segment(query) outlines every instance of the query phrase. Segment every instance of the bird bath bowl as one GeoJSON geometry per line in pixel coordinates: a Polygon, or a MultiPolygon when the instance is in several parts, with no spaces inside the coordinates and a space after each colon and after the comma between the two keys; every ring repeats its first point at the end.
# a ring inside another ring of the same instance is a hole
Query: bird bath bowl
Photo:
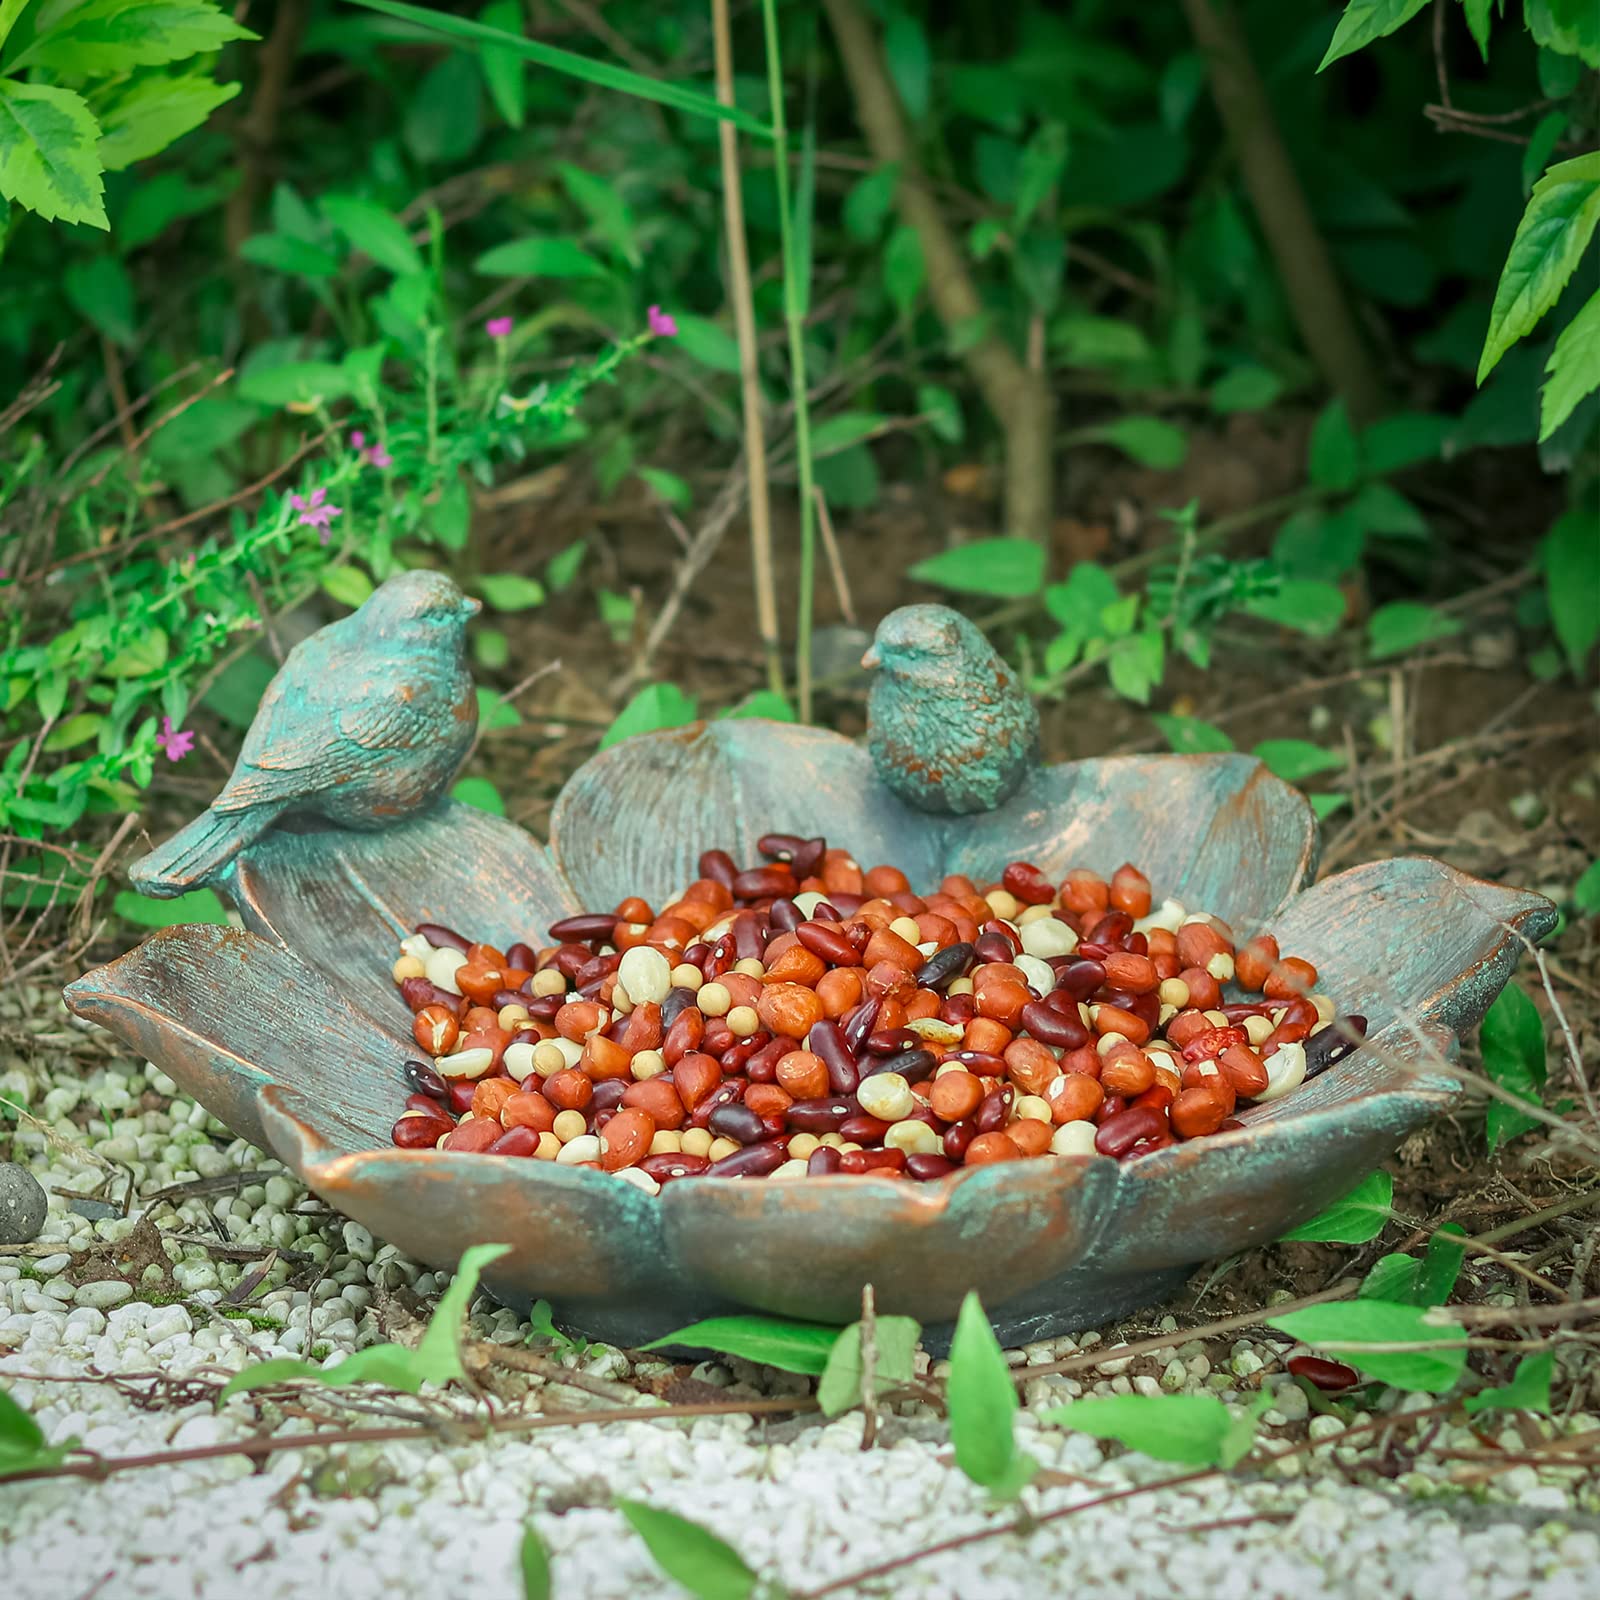
{"type": "Polygon", "coordinates": [[[244,928],[173,926],[67,987],[70,1008],[110,1029],[241,1135],[281,1160],[333,1207],[431,1267],[450,1269],[474,1242],[509,1244],[484,1281],[509,1306],[548,1299],[558,1321],[606,1341],[635,1346],[703,1317],[743,1310],[840,1323],[854,1319],[869,1281],[880,1311],[915,1315],[939,1342],[967,1290],[976,1289],[1008,1344],[1091,1327],[1166,1297],[1198,1263],[1271,1242],[1345,1193],[1460,1092],[1445,1063],[1508,979],[1523,945],[1555,923],[1546,899],[1468,877],[1428,857],[1377,861],[1311,884],[1317,828],[1305,798],[1246,755],[1118,757],[1041,768],[998,810],[964,818],[913,811],[878,783],[866,751],[824,730],[742,719],[629,738],[581,767],[557,798],[548,849],[505,820],[451,801],[379,831],[267,831],[212,881],[236,908],[244,928]],[[653,1196],[602,1172],[544,1162],[393,1148],[389,1132],[406,1093],[399,1065],[414,1053],[409,1014],[389,976],[399,938],[429,920],[503,947],[522,939],[538,944],[551,921],[640,893],[658,905],[695,877],[699,852],[720,845],[753,861],[757,837],[771,831],[827,836],[864,860],[897,864],[918,888],[953,872],[993,879],[1008,860],[1031,859],[1057,880],[1071,867],[1137,862],[1163,894],[1212,910],[1243,933],[1266,929],[1316,966],[1342,1010],[1368,1017],[1368,1044],[1283,1099],[1242,1112],[1244,1127],[1119,1163],[1100,1156],[991,1164],[922,1185],[867,1175],[788,1182],[680,1179],[653,1196]]]}

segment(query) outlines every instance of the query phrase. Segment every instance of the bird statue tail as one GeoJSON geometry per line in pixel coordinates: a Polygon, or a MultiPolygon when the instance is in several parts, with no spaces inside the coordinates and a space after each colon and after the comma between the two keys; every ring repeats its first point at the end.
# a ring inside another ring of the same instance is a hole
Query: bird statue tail
{"type": "Polygon", "coordinates": [[[141,893],[155,898],[172,898],[199,887],[220,872],[236,855],[263,833],[283,808],[270,805],[258,805],[235,813],[208,810],[130,868],[130,880],[141,893]]]}

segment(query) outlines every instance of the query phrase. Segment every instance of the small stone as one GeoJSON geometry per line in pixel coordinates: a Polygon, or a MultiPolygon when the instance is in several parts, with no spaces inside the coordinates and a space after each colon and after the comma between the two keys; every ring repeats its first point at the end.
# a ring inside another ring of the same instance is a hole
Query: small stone
{"type": "Polygon", "coordinates": [[[0,1244],[13,1245],[32,1243],[43,1227],[49,1207],[46,1192],[29,1171],[14,1163],[0,1163],[0,1244]]]}
{"type": "Polygon", "coordinates": [[[133,1289],[128,1283],[117,1279],[106,1279],[80,1285],[75,1291],[74,1300],[77,1305],[103,1310],[119,1304],[132,1297],[133,1289]]]}

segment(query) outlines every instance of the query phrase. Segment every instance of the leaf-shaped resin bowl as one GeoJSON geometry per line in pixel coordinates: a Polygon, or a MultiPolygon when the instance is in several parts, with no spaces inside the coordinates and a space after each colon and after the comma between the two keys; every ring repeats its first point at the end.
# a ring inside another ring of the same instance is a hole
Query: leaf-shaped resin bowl
{"type": "Polygon", "coordinates": [[[1241,754],[1111,758],[1043,768],[999,811],[963,819],[911,811],[877,783],[867,753],[839,735],[742,719],[630,738],[584,765],[557,799],[548,851],[510,823],[454,802],[377,833],[270,831],[220,881],[247,928],[173,927],[68,986],[71,1009],[109,1028],[243,1136],[280,1158],[331,1205],[430,1266],[449,1267],[476,1241],[510,1244],[485,1281],[508,1305],[548,1298],[558,1320],[604,1340],[634,1346],[701,1317],[742,1309],[827,1321],[851,1321],[869,1280],[881,1311],[913,1314],[938,1334],[974,1287],[1010,1343],[1092,1326],[1164,1297],[1196,1263],[1273,1240],[1347,1191],[1460,1089],[1440,1065],[1506,982],[1521,946],[1554,924],[1548,900],[1467,877],[1427,857],[1378,861],[1304,888],[1313,864],[1316,826],[1304,797],[1241,754]],[[956,871],[991,880],[1010,859],[1033,860],[1054,879],[1076,864],[1108,873],[1125,859],[1139,863],[1161,895],[1216,912],[1243,934],[1270,927],[1284,949],[1313,960],[1341,1010],[1369,1018],[1369,1044],[1282,1100],[1243,1112],[1243,1129],[1171,1147],[1122,1165],[1098,1156],[987,1165],[927,1184],[841,1175],[795,1182],[680,1180],[653,1197],[609,1175],[545,1162],[393,1149],[388,1133],[406,1094],[398,1067],[413,1052],[408,1013],[389,977],[398,939],[420,921],[438,921],[502,948],[521,938],[538,945],[552,920],[639,894],[660,905],[694,877],[700,851],[721,845],[748,862],[766,831],[825,836],[865,861],[897,864],[917,887],[956,871]]]}

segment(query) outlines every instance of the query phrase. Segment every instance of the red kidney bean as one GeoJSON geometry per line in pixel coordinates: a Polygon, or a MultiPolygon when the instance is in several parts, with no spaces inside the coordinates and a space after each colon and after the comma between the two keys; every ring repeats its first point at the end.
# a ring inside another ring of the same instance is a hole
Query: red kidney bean
{"type": "Polygon", "coordinates": [[[1367,1020],[1364,1016],[1354,1015],[1338,1019],[1312,1034],[1306,1041],[1307,1063],[1305,1077],[1309,1079],[1346,1058],[1364,1044],[1367,1020]]]}
{"type": "Polygon", "coordinates": [[[471,942],[449,927],[434,923],[418,923],[413,930],[435,948],[452,948],[465,954],[470,948],[471,942]]]}
{"type": "Polygon", "coordinates": [[[594,984],[615,973],[620,965],[621,957],[619,952],[604,956],[595,956],[574,974],[574,981],[581,988],[594,984]]]}
{"type": "Polygon", "coordinates": [[[537,964],[537,956],[535,950],[525,942],[519,941],[509,946],[506,952],[506,964],[508,968],[516,970],[535,971],[537,964]]]}
{"type": "Polygon", "coordinates": [[[1040,868],[1028,862],[1014,862],[1006,866],[1002,874],[1002,886],[1018,900],[1028,905],[1046,904],[1056,896],[1054,888],[1040,868]]]}
{"type": "Polygon", "coordinates": [[[834,920],[840,920],[854,915],[865,904],[868,897],[863,894],[844,892],[830,892],[829,900],[836,913],[834,920]]]}
{"type": "Polygon", "coordinates": [[[776,1081],[778,1063],[787,1055],[796,1050],[797,1046],[793,1039],[782,1036],[772,1036],[749,1057],[745,1064],[745,1073],[751,1083],[771,1083],[776,1081]]]}
{"type": "Polygon", "coordinates": [[[790,894],[795,888],[795,875],[785,866],[770,866],[743,871],[736,876],[731,887],[736,899],[750,901],[765,898],[776,898],[790,894]]]}
{"type": "Polygon", "coordinates": [[[864,1043],[866,1051],[875,1056],[890,1056],[919,1047],[921,1037],[908,1028],[877,1031],[868,1036],[864,1043]]]}
{"type": "Polygon", "coordinates": [[[864,1002],[849,1013],[842,1025],[843,1042],[853,1057],[860,1054],[867,1038],[873,1032],[881,1007],[881,1000],[874,998],[864,1002]]]}
{"type": "Polygon", "coordinates": [[[837,1022],[830,1019],[823,1019],[812,1026],[806,1035],[805,1048],[818,1056],[827,1067],[830,1087],[835,1094],[844,1095],[854,1094],[860,1080],[860,1070],[837,1022]]]}
{"type": "Polygon", "coordinates": [[[515,1126],[504,1131],[487,1149],[486,1154],[504,1156],[531,1157],[539,1147],[540,1135],[530,1126],[515,1126]]]}
{"type": "Polygon", "coordinates": [[[713,849],[701,854],[696,865],[699,878],[712,880],[731,890],[734,881],[738,874],[738,868],[732,857],[725,850],[713,849]]]}
{"type": "Polygon", "coordinates": [[[448,1092],[448,1085],[441,1075],[429,1064],[415,1059],[404,1062],[403,1076],[416,1090],[434,1100],[442,1100],[448,1092]]]}
{"type": "Polygon", "coordinates": [[[664,1032],[670,1028],[686,1010],[695,1006],[696,991],[683,987],[672,987],[661,1003],[661,1022],[664,1032]]]}
{"type": "Polygon", "coordinates": [[[988,932],[980,935],[973,947],[976,961],[980,963],[1010,963],[1016,953],[1011,944],[1003,935],[997,932],[988,932]]]}
{"type": "Polygon", "coordinates": [[[1129,1107],[1115,1113],[1100,1124],[1096,1132],[1095,1145],[1097,1152],[1119,1159],[1131,1152],[1136,1145],[1163,1132],[1166,1126],[1166,1116],[1163,1110],[1147,1105],[1129,1107]]]}
{"type": "Polygon", "coordinates": [[[561,944],[550,961],[551,966],[570,982],[574,979],[577,973],[592,957],[592,953],[587,946],[580,944],[561,944]]]}
{"type": "Polygon", "coordinates": [[[980,1076],[1000,1076],[1006,1071],[1004,1059],[998,1054],[973,1050],[959,1050],[948,1053],[944,1060],[964,1067],[969,1071],[980,1076]]]}
{"type": "Polygon", "coordinates": [[[791,898],[784,897],[774,901],[768,912],[769,919],[773,927],[782,932],[795,932],[806,920],[805,915],[791,898]]]}
{"type": "Polygon", "coordinates": [[[943,992],[956,978],[965,974],[977,957],[973,943],[962,941],[951,944],[933,954],[913,975],[918,987],[943,992]]]}
{"type": "Polygon", "coordinates": [[[1251,1003],[1239,1002],[1225,1004],[1219,1008],[1230,1024],[1237,1023],[1250,1016],[1268,1016],[1275,1007],[1270,1003],[1251,1003]]]}
{"type": "Polygon", "coordinates": [[[584,913],[564,918],[551,924],[547,931],[550,938],[564,944],[570,942],[589,944],[602,941],[609,942],[618,920],[613,913],[584,913]]]}
{"type": "Polygon", "coordinates": [[[853,1099],[847,1096],[838,1095],[817,1099],[796,1101],[788,1107],[785,1114],[788,1125],[796,1131],[818,1134],[840,1131],[846,1120],[857,1113],[858,1109],[853,1099]]]}
{"type": "Polygon", "coordinates": [[[787,862],[791,860],[797,851],[803,848],[806,841],[796,834],[768,833],[758,839],[756,848],[758,853],[772,860],[787,862]]]}
{"type": "Polygon", "coordinates": [[[1084,942],[1094,945],[1102,945],[1120,949],[1123,942],[1133,931],[1133,918],[1126,912],[1110,911],[1099,918],[1086,932],[1084,942]]]}
{"type": "Polygon", "coordinates": [[[839,923],[842,919],[841,914],[836,906],[829,901],[820,901],[814,908],[811,914],[813,920],[839,923]]]}
{"type": "Polygon", "coordinates": [[[895,1072],[904,1077],[908,1083],[917,1083],[931,1076],[939,1064],[939,1059],[931,1051],[920,1048],[904,1052],[897,1056],[878,1058],[863,1068],[862,1077],[866,1078],[888,1072],[895,1072]]]}
{"type": "Polygon", "coordinates": [[[394,1125],[391,1136],[394,1146],[404,1149],[433,1149],[437,1144],[439,1139],[452,1131],[454,1124],[443,1117],[423,1115],[402,1117],[394,1125]]]}
{"type": "Polygon", "coordinates": [[[428,1116],[436,1118],[443,1116],[443,1108],[435,1098],[418,1092],[413,1092],[406,1097],[405,1110],[418,1111],[428,1116]]]}
{"type": "Polygon", "coordinates": [[[444,1150],[456,1153],[481,1153],[497,1140],[503,1131],[498,1121],[490,1118],[476,1118],[459,1124],[450,1134],[444,1150]]]}
{"type": "Polygon", "coordinates": [[[1016,1097],[1014,1086],[1007,1084],[987,1093],[979,1104],[973,1118],[977,1133],[1001,1132],[1005,1127],[1016,1097]]]}
{"type": "Polygon", "coordinates": [[[707,1053],[720,1057],[736,1043],[736,1037],[724,1018],[711,1018],[704,1021],[703,1047],[707,1053]]]}
{"type": "Polygon", "coordinates": [[[731,1074],[744,1072],[749,1061],[757,1055],[772,1039],[772,1034],[759,1032],[746,1039],[738,1041],[722,1052],[719,1057],[725,1072],[731,1074]]]}
{"type": "Polygon", "coordinates": [[[873,1172],[900,1172],[905,1169],[907,1160],[906,1153],[896,1147],[890,1149],[846,1151],[841,1154],[839,1172],[850,1175],[857,1175],[873,1172]]]}
{"type": "Polygon", "coordinates": [[[905,1164],[905,1170],[910,1177],[918,1181],[930,1181],[947,1175],[955,1170],[955,1163],[942,1155],[930,1152],[922,1152],[908,1155],[905,1164]]]}
{"type": "Polygon", "coordinates": [[[568,997],[565,993],[533,997],[522,1002],[528,1011],[531,1019],[546,1022],[553,1021],[557,1013],[567,1001],[568,997]]]}
{"type": "Polygon", "coordinates": [[[1032,1001],[1022,1008],[1020,1020],[1027,1032],[1042,1043],[1058,1048],[1075,1049],[1087,1043],[1090,1036],[1074,1006],[1071,1012],[1057,1010],[1044,1001],[1032,1001]]]}
{"type": "Polygon", "coordinates": [[[447,1109],[458,1116],[471,1109],[472,1098],[476,1088],[476,1080],[451,1080],[448,1089],[447,1109]]]}
{"type": "Polygon", "coordinates": [[[736,917],[731,930],[737,960],[762,959],[769,939],[769,931],[765,917],[753,911],[736,917]]]}
{"type": "Polygon", "coordinates": [[[807,1160],[807,1177],[829,1175],[839,1172],[841,1163],[841,1151],[829,1146],[821,1146],[811,1152],[807,1160]]]}
{"type": "Polygon", "coordinates": [[[704,1128],[709,1126],[710,1119],[714,1112],[722,1107],[740,1102],[747,1087],[742,1079],[725,1079],[695,1107],[689,1119],[693,1126],[704,1128]]]}
{"type": "Polygon", "coordinates": [[[601,1081],[595,1084],[589,1108],[596,1112],[615,1110],[621,1103],[624,1095],[632,1080],[625,1078],[614,1078],[601,1081]]]}
{"type": "Polygon", "coordinates": [[[803,948],[834,966],[852,967],[858,964],[858,954],[848,938],[836,929],[823,926],[814,920],[802,924],[795,930],[797,939],[803,948]]]}
{"type": "Polygon", "coordinates": [[[1085,1001],[1104,984],[1106,977],[1105,967],[1099,960],[1087,958],[1068,958],[1064,966],[1057,970],[1057,990],[1063,992],[1073,1001],[1085,1001]]]}
{"type": "Polygon", "coordinates": [[[714,1135],[732,1139],[742,1145],[749,1145],[763,1138],[765,1134],[761,1117],[741,1104],[728,1103],[717,1106],[710,1114],[705,1125],[714,1135]]]}
{"type": "Polygon", "coordinates": [[[707,1177],[743,1178],[768,1176],[788,1159],[786,1144],[781,1139],[767,1142],[750,1144],[710,1165],[706,1173],[707,1177]]]}
{"type": "Polygon", "coordinates": [[[1338,1393],[1353,1387],[1360,1382],[1359,1373],[1353,1368],[1341,1362],[1317,1356],[1303,1355],[1290,1358],[1286,1364],[1291,1375],[1305,1379],[1324,1392],[1338,1393]]]}
{"type": "Polygon", "coordinates": [[[402,999],[414,1013],[429,1005],[442,1005],[458,1018],[464,1013],[466,1002],[463,996],[452,993],[432,983],[423,976],[404,978],[399,986],[402,999]]]}
{"type": "Polygon", "coordinates": [[[795,878],[802,881],[806,878],[814,875],[826,854],[827,844],[825,837],[817,836],[804,841],[794,853],[790,864],[795,878]]]}
{"type": "Polygon", "coordinates": [[[659,1183],[664,1184],[676,1178],[705,1174],[711,1165],[707,1157],[681,1152],[646,1155],[637,1164],[638,1168],[659,1183]]]}
{"type": "Polygon", "coordinates": [[[977,1013],[975,996],[970,993],[951,996],[947,995],[941,1003],[938,1014],[939,1020],[962,1027],[973,1020],[977,1013]]]}
{"type": "Polygon", "coordinates": [[[842,1122],[838,1131],[847,1140],[863,1144],[879,1144],[890,1127],[888,1122],[864,1112],[856,1111],[842,1122]]]}
{"type": "Polygon", "coordinates": [[[967,1148],[978,1135],[979,1131],[975,1119],[970,1117],[951,1124],[945,1131],[942,1148],[946,1158],[954,1162],[960,1162],[964,1156],[967,1148]]]}

